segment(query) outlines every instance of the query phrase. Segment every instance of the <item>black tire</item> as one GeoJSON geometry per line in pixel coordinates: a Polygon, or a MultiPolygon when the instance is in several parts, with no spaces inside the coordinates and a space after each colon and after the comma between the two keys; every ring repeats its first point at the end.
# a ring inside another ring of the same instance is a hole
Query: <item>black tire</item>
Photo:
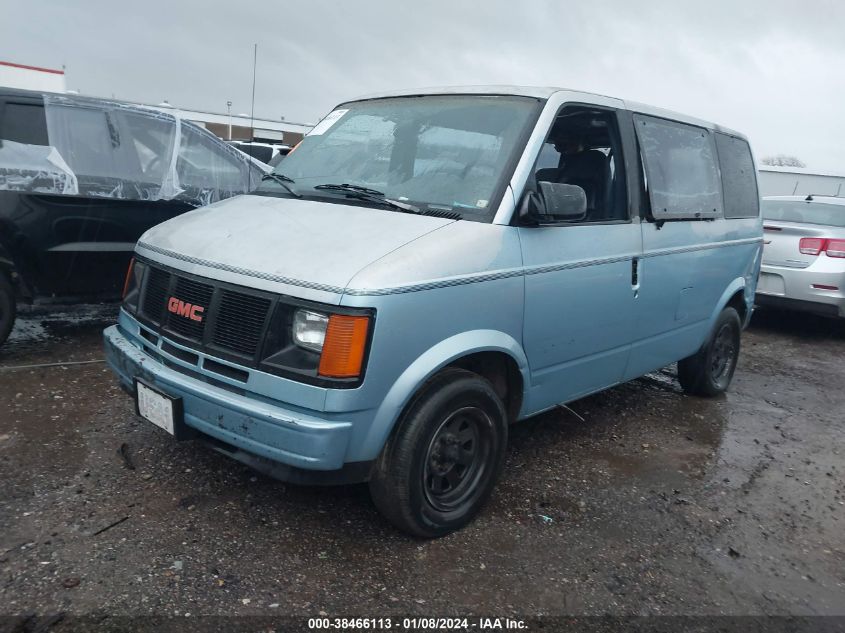
{"type": "Polygon", "coordinates": [[[16,297],[14,289],[8,276],[4,273],[0,271],[0,346],[6,341],[11,331],[15,321],[16,315],[16,297]]]}
{"type": "Polygon", "coordinates": [[[429,381],[411,403],[379,458],[369,485],[373,501],[382,514],[398,528],[412,535],[427,538],[441,537],[468,524],[489,497],[503,467],[507,443],[507,420],[503,403],[487,380],[471,372],[460,369],[447,369],[429,381]]]}
{"type": "Polygon", "coordinates": [[[720,314],[706,343],[697,353],[678,362],[678,373],[679,381],[685,393],[695,395],[710,397],[723,393],[727,390],[731,382],[736,366],[740,350],[741,321],[736,309],[727,306],[720,314]]]}

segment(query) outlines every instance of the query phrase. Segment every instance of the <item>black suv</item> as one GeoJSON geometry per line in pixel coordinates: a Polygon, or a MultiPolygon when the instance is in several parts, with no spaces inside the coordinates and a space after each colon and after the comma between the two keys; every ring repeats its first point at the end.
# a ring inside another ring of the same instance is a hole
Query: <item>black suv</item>
{"type": "Polygon", "coordinates": [[[14,322],[17,302],[44,303],[105,302],[119,299],[126,269],[136,241],[147,229],[190,209],[251,190],[259,183],[264,171],[262,165],[200,127],[172,114],[116,102],[65,95],[0,89],[0,344],[6,340],[14,322]]]}

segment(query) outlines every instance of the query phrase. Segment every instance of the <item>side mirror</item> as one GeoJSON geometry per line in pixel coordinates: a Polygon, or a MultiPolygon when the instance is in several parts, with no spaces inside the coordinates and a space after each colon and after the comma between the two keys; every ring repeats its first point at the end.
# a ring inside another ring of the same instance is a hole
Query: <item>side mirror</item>
{"type": "Polygon", "coordinates": [[[554,224],[564,222],[577,222],[583,220],[586,216],[587,206],[586,193],[581,186],[543,181],[538,181],[539,192],[529,192],[525,197],[519,211],[520,223],[527,226],[538,226],[544,224],[554,224]]]}
{"type": "Polygon", "coordinates": [[[575,222],[585,219],[587,210],[587,200],[585,190],[580,186],[568,184],[540,181],[538,185],[544,204],[544,214],[549,222],[575,222]]]}

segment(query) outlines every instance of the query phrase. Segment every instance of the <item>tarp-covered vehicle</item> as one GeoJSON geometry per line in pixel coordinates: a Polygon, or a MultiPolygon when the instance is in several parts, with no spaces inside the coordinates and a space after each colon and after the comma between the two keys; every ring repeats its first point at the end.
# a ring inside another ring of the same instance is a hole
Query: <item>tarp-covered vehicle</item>
{"type": "Polygon", "coordinates": [[[126,269],[138,237],[152,226],[197,207],[255,189],[264,173],[264,166],[198,126],[172,114],[111,101],[0,88],[0,343],[6,340],[14,321],[16,302],[51,302],[109,301],[119,299],[126,269]]]}

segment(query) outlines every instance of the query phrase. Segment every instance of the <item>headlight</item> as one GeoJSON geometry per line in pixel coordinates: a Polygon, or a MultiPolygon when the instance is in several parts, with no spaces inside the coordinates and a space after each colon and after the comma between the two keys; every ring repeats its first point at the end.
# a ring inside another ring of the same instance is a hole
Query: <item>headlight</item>
{"type": "Polygon", "coordinates": [[[137,261],[134,258],[130,261],[126,276],[123,293],[123,307],[133,314],[137,311],[141,287],[141,283],[146,267],[143,262],[137,261]]]}
{"type": "Polygon", "coordinates": [[[355,308],[341,308],[343,314],[333,313],[334,306],[326,306],[326,312],[320,308],[279,305],[271,321],[259,366],[262,370],[324,386],[349,387],[357,386],[363,377],[369,340],[374,321],[375,311],[355,308]]]}
{"type": "Polygon", "coordinates": [[[301,347],[311,350],[318,353],[322,352],[329,320],[329,316],[303,309],[298,309],[294,314],[292,331],[294,342],[301,347]]]}

